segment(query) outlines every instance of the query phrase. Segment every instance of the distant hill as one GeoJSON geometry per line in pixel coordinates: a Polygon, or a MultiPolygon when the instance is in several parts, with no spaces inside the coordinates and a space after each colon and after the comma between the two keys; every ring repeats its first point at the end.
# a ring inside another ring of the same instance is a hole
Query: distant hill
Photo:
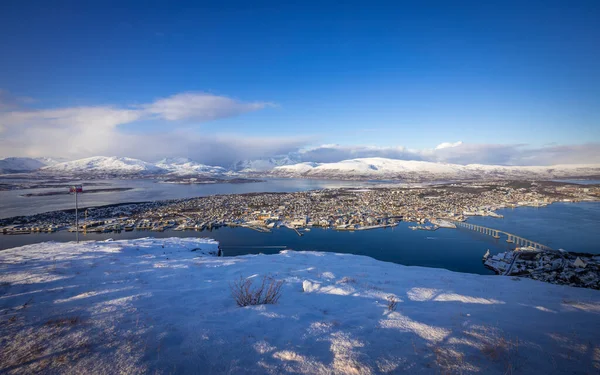
{"type": "Polygon", "coordinates": [[[266,172],[271,170],[276,167],[281,166],[290,165],[298,163],[299,161],[288,155],[281,155],[268,158],[249,160],[242,160],[235,163],[230,167],[234,171],[244,173],[255,173],[266,172]]]}
{"type": "Polygon", "coordinates": [[[216,166],[210,166],[198,163],[186,158],[171,158],[163,159],[156,163],[150,163],[137,159],[125,157],[115,157],[97,156],[57,164],[41,168],[40,172],[44,174],[57,174],[62,175],[67,174],[78,175],[76,174],[113,175],[129,176],[136,175],[176,175],[180,176],[185,175],[221,175],[227,173],[227,169],[216,166]]]}
{"type": "Polygon", "coordinates": [[[217,166],[211,166],[195,162],[188,158],[167,158],[161,160],[154,165],[171,173],[179,175],[195,175],[199,174],[208,175],[218,175],[227,173],[227,169],[217,166]]]}
{"type": "Polygon", "coordinates": [[[269,173],[274,176],[285,177],[302,177],[336,179],[396,179],[413,180],[472,179],[483,178],[487,179],[538,178],[550,178],[587,177],[600,176],[600,165],[567,165],[545,166],[504,166],[473,164],[465,165],[419,161],[411,161],[381,158],[360,158],[331,163],[301,163],[276,167],[269,173]]]}
{"type": "Polygon", "coordinates": [[[71,174],[84,173],[99,173],[122,174],[146,174],[165,173],[166,171],[151,163],[148,163],[138,159],[123,157],[113,157],[98,156],[60,163],[42,168],[40,172],[49,173],[67,173],[71,174]]]}
{"type": "Polygon", "coordinates": [[[248,176],[364,180],[368,179],[418,181],[484,179],[545,179],[568,178],[600,178],[600,165],[509,166],[474,164],[464,165],[421,161],[380,158],[360,158],[331,163],[299,162],[292,156],[285,155],[271,158],[239,161],[229,168],[206,165],[187,158],[166,158],[152,164],[135,158],[98,156],[65,162],[60,162],[47,158],[12,158],[0,159],[0,174],[38,172],[45,175],[74,175],[153,176],[171,175],[178,176],[248,176]]]}
{"type": "Polygon", "coordinates": [[[45,158],[38,158],[16,157],[10,157],[8,158],[0,159],[0,174],[31,172],[52,164],[55,162],[53,159],[45,158]]]}

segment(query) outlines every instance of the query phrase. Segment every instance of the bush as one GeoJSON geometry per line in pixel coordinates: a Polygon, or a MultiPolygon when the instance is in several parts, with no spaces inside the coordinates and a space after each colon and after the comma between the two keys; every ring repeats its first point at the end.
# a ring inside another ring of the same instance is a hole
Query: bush
{"type": "Polygon", "coordinates": [[[260,285],[256,287],[253,286],[253,279],[240,276],[239,280],[233,282],[230,286],[232,294],[238,306],[243,307],[251,305],[272,304],[277,303],[281,295],[281,291],[284,281],[280,280],[276,280],[268,276],[264,276],[260,285]]]}

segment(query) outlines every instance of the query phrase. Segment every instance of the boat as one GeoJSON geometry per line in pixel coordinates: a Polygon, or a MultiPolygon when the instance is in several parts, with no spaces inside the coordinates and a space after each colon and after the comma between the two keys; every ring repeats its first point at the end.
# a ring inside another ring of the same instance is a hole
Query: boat
{"type": "Polygon", "coordinates": [[[484,262],[489,258],[490,254],[490,250],[488,248],[487,250],[483,257],[483,262],[484,262]]]}

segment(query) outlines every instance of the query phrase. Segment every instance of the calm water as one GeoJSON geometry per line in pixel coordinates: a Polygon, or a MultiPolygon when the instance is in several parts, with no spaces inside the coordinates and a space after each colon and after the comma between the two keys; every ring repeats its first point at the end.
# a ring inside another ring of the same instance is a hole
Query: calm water
{"type": "Polygon", "coordinates": [[[504,215],[504,219],[495,219],[491,217],[475,217],[469,218],[469,222],[480,225],[503,230],[546,245],[556,249],[562,248],[569,251],[596,253],[600,253],[600,202],[582,202],[578,203],[555,203],[546,207],[523,207],[499,210],[497,212],[504,215]]]}
{"type": "MultiPolygon", "coordinates": [[[[128,187],[133,189],[128,191],[85,194],[79,195],[79,207],[86,207],[129,202],[136,202],[186,198],[220,194],[237,194],[259,192],[292,192],[328,188],[350,187],[375,185],[382,182],[367,182],[324,180],[286,179],[266,179],[262,182],[238,184],[194,184],[190,185],[161,183],[154,180],[139,180],[92,180],[84,182],[84,190],[87,183],[92,188],[128,187]],[[94,187],[90,184],[103,184],[94,187]]],[[[0,191],[0,218],[4,218],[23,215],[28,215],[57,210],[74,208],[74,197],[69,195],[63,195],[32,197],[22,197],[21,195],[29,193],[37,193],[60,190],[60,188],[36,189],[0,191]]]]}
{"type": "MultiPolygon", "coordinates": [[[[300,237],[290,230],[282,228],[269,233],[261,233],[245,228],[222,228],[208,232],[185,231],[147,232],[142,231],[100,234],[91,234],[81,237],[86,240],[127,239],[151,236],[161,238],[176,236],[181,237],[209,237],[219,240],[227,256],[262,253],[277,253],[283,249],[327,251],[367,255],[380,260],[407,265],[443,268],[455,271],[483,274],[492,274],[482,266],[481,258],[488,248],[493,253],[509,250],[509,246],[503,237],[499,240],[465,229],[441,229],[434,232],[408,230],[409,223],[400,223],[399,227],[355,232],[338,232],[333,230],[313,229],[300,237]]],[[[489,217],[471,218],[470,222],[505,230],[529,239],[543,243],[555,248],[564,248],[568,250],[600,253],[600,232],[598,228],[600,221],[600,203],[559,203],[542,208],[523,208],[503,210],[504,219],[494,219],[489,217]]],[[[74,233],[60,232],[55,234],[0,235],[0,249],[47,241],[74,241],[74,233]]]]}

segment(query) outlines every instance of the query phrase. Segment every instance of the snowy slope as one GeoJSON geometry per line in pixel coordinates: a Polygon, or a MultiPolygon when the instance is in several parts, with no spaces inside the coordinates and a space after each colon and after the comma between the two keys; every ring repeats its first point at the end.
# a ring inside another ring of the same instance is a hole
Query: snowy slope
{"type": "Polygon", "coordinates": [[[499,166],[474,164],[470,165],[462,165],[421,161],[411,161],[381,158],[359,158],[333,163],[301,163],[292,165],[275,167],[271,173],[276,176],[297,177],[344,178],[402,178],[427,180],[428,179],[455,179],[478,178],[549,178],[595,176],[600,175],[600,165],[565,165],[534,167],[499,166]]]}
{"type": "Polygon", "coordinates": [[[0,159],[0,174],[14,173],[29,172],[37,170],[49,164],[43,159],[38,159],[22,157],[10,157],[8,158],[0,159]]]}
{"type": "Polygon", "coordinates": [[[243,160],[235,163],[231,166],[231,170],[243,173],[247,173],[264,172],[269,171],[279,166],[284,166],[299,163],[293,156],[287,155],[282,155],[269,158],[250,160],[243,160]]]}
{"type": "Polygon", "coordinates": [[[211,166],[195,162],[187,158],[165,158],[156,163],[157,167],[178,175],[198,175],[196,174],[215,175],[224,174],[228,171],[226,169],[218,166],[211,166]]]}
{"type": "Polygon", "coordinates": [[[97,156],[57,164],[43,168],[42,171],[46,173],[89,173],[93,174],[97,173],[116,174],[141,174],[164,173],[165,171],[153,164],[142,161],[142,160],[124,157],[113,157],[97,156]]]}
{"type": "Polygon", "coordinates": [[[67,159],[61,158],[55,158],[43,157],[35,158],[35,160],[37,160],[41,162],[46,166],[49,166],[56,165],[56,164],[68,161],[67,159]]]}
{"type": "Polygon", "coordinates": [[[142,239],[129,241],[37,244],[0,252],[0,293],[2,312],[0,319],[0,373],[141,373],[262,374],[418,374],[465,373],[504,374],[599,373],[600,365],[600,291],[554,285],[526,279],[456,273],[444,270],[402,266],[350,254],[284,251],[277,255],[254,255],[221,258],[203,256],[215,251],[216,243],[193,239],[142,239]],[[232,297],[229,284],[241,277],[259,280],[266,275],[285,282],[278,304],[239,308],[232,297]],[[390,295],[398,302],[394,311],[387,309],[390,295]]]}

